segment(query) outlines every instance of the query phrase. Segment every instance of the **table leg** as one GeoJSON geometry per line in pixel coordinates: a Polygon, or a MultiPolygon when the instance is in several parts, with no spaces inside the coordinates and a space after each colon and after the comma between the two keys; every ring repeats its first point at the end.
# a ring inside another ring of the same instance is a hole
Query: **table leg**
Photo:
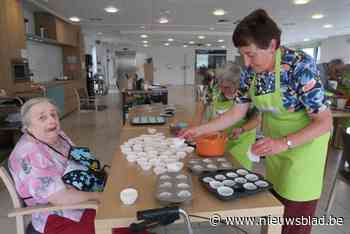
{"type": "Polygon", "coordinates": [[[336,183],[339,172],[340,168],[341,170],[343,159],[342,161],[343,156],[343,152],[341,152],[341,154],[340,159],[337,160],[335,170],[336,171],[333,179],[332,180],[330,194],[328,198],[327,204],[325,210],[327,216],[330,212],[330,211],[332,208],[335,197],[335,191],[336,183]]]}
{"type": "Polygon", "coordinates": [[[281,234],[282,230],[282,225],[274,225],[271,224],[267,225],[263,225],[261,229],[261,234],[281,234]]]}
{"type": "Polygon", "coordinates": [[[99,228],[95,226],[95,234],[112,234],[112,229],[109,229],[99,228]]]}

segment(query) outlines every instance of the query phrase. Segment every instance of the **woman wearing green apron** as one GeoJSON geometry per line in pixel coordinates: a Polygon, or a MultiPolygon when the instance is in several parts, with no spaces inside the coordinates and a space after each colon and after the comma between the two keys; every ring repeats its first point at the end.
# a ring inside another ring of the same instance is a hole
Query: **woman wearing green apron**
{"type": "MultiPolygon", "coordinates": [[[[212,84],[209,90],[210,102],[204,107],[196,109],[195,125],[199,125],[202,121],[203,117],[206,119],[211,120],[223,114],[227,111],[232,108],[234,104],[233,100],[236,92],[239,87],[239,81],[240,69],[239,65],[231,62],[228,62],[223,70],[218,72],[216,82],[212,84]]],[[[255,108],[250,110],[246,117],[230,127],[225,129],[228,137],[228,141],[226,144],[226,151],[231,153],[232,156],[244,167],[250,170],[254,167],[252,161],[248,159],[247,153],[252,144],[255,143],[256,133],[256,127],[259,123],[260,119],[255,108]]]]}
{"type": "MultiPolygon", "coordinates": [[[[228,141],[226,144],[226,151],[230,152],[231,154],[241,165],[250,170],[252,170],[253,165],[252,161],[248,159],[247,153],[251,145],[255,143],[256,135],[256,128],[259,122],[259,118],[258,114],[254,108],[242,119],[235,124],[225,129],[228,136],[228,141]]],[[[218,76],[218,84],[214,90],[212,100],[212,107],[209,119],[213,119],[223,114],[234,106],[233,98],[234,99],[236,91],[239,87],[239,68],[237,64],[228,64],[228,69],[225,69],[224,73],[218,76]]]]}
{"type": "MultiPolygon", "coordinates": [[[[256,142],[252,147],[252,153],[266,156],[266,178],[273,183],[274,192],[277,197],[285,206],[284,217],[313,217],[322,188],[325,162],[332,120],[331,112],[326,104],[323,87],[318,75],[316,64],[313,58],[301,51],[296,51],[280,46],[281,32],[277,25],[267,14],[264,10],[259,9],[253,12],[242,20],[237,26],[233,34],[233,42],[243,57],[246,67],[241,74],[240,88],[236,98],[236,105],[222,116],[204,125],[189,129],[183,133],[183,137],[195,137],[206,133],[223,129],[237,122],[245,115],[250,103],[257,107],[262,114],[262,125],[264,138],[256,142]]],[[[283,234],[307,234],[311,233],[311,225],[284,225],[282,229],[283,234]]]]}

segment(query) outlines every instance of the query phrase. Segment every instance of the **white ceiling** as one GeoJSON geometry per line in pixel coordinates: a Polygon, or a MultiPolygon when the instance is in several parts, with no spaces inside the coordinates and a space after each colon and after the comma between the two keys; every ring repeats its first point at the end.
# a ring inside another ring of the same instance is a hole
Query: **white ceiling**
{"type": "Polygon", "coordinates": [[[283,31],[282,36],[282,44],[301,42],[306,38],[313,40],[321,39],[336,35],[350,34],[350,0],[311,0],[309,4],[303,5],[294,5],[292,0],[26,0],[38,4],[66,19],[72,16],[77,16],[82,19],[81,24],[87,35],[109,41],[134,44],[141,46],[144,39],[140,38],[141,33],[145,33],[149,35],[148,41],[151,46],[161,46],[170,37],[175,39],[170,46],[181,46],[191,40],[204,44],[210,43],[214,46],[224,45],[231,47],[231,36],[235,26],[233,22],[238,20],[250,13],[253,9],[264,8],[274,18],[283,31]],[[164,10],[170,10],[170,22],[165,25],[159,24],[156,20],[164,10]],[[213,16],[212,11],[216,8],[223,8],[229,13],[223,17],[213,16]],[[115,14],[105,13],[104,8],[111,5],[115,6],[121,10],[115,14]],[[311,15],[315,13],[321,13],[325,15],[324,19],[317,20],[311,19],[311,15]],[[230,20],[229,24],[221,25],[216,23],[219,18],[224,18],[230,20]],[[321,26],[325,24],[334,24],[333,28],[326,29],[321,26]],[[197,35],[205,35],[207,39],[199,40],[197,35]],[[225,43],[217,43],[217,39],[224,39],[225,43]],[[92,21],[91,18],[100,18],[101,21],[92,21]],[[101,36],[96,36],[98,32],[103,32],[101,36]]]}

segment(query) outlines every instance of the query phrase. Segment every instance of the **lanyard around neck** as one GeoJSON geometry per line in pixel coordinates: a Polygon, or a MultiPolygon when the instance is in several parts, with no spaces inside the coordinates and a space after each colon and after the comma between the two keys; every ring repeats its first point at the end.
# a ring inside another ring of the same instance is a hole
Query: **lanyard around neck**
{"type": "MultiPolygon", "coordinates": [[[[47,146],[48,147],[52,150],[64,157],[66,157],[63,153],[54,148],[54,147],[43,141],[34,136],[32,133],[27,130],[26,133],[34,139],[39,142],[47,146]]],[[[72,145],[63,137],[64,136],[58,135],[63,141],[64,139],[64,143],[65,141],[69,146],[71,149],[72,145]]]]}

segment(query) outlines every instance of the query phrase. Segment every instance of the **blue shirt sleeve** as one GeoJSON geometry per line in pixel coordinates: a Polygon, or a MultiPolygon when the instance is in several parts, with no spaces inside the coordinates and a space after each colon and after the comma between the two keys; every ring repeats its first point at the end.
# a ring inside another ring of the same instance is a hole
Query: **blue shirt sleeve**
{"type": "Polygon", "coordinates": [[[323,111],[328,108],[325,102],[325,95],[324,88],[320,79],[318,70],[314,59],[310,56],[304,53],[300,53],[299,61],[296,62],[293,72],[291,85],[293,90],[298,94],[299,100],[305,108],[308,113],[318,113],[323,111]]]}
{"type": "Polygon", "coordinates": [[[251,101],[250,97],[249,96],[249,91],[251,83],[251,78],[250,80],[251,75],[248,69],[243,69],[241,70],[240,79],[240,86],[237,92],[236,96],[234,100],[235,103],[238,104],[250,103],[251,101]]]}

